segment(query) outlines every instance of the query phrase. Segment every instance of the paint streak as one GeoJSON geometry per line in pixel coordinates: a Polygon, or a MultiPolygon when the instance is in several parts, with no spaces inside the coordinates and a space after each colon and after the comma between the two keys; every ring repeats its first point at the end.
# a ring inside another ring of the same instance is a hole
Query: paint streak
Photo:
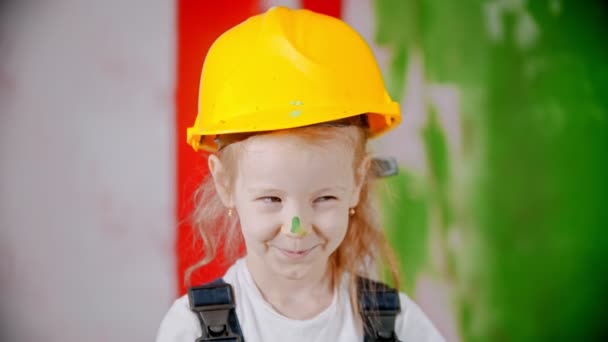
{"type": "Polygon", "coordinates": [[[300,116],[302,113],[302,111],[300,110],[296,110],[292,111],[289,115],[294,118],[300,116]]]}
{"type": "Polygon", "coordinates": [[[308,233],[302,228],[300,219],[298,216],[294,216],[292,219],[291,232],[292,233],[296,234],[302,237],[306,235],[308,233]]]}

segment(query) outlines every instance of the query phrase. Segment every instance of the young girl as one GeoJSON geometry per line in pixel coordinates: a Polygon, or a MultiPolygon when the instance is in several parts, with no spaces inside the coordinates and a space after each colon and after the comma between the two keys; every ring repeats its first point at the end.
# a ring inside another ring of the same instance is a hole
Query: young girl
{"type": "Polygon", "coordinates": [[[387,94],[376,62],[368,46],[352,29],[340,20],[308,11],[275,7],[238,25],[222,35],[209,50],[202,72],[198,116],[193,127],[188,130],[188,142],[195,148],[213,152],[208,159],[210,177],[198,189],[194,222],[203,241],[205,257],[197,266],[209,263],[215,256],[218,243],[223,240],[226,252],[244,242],[247,254],[234,263],[221,280],[191,290],[173,304],[160,326],[156,342],[231,341],[333,342],[378,341],[438,342],[444,340],[418,306],[405,295],[370,279],[379,268],[388,268],[396,284],[397,270],[388,245],[378,224],[370,193],[374,175],[379,169],[366,151],[367,140],[392,128],[400,122],[399,106],[387,94]]]}

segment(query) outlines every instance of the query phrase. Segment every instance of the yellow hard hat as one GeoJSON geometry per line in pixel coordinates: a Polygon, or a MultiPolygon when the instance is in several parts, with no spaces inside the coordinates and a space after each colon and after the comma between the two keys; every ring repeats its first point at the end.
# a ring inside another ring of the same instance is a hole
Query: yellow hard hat
{"type": "Polygon", "coordinates": [[[370,49],[361,37],[344,22],[332,17],[301,9],[293,10],[282,7],[273,7],[266,12],[252,17],[222,34],[213,44],[209,50],[203,66],[199,91],[198,113],[194,126],[187,130],[187,141],[196,150],[216,151],[218,147],[214,138],[224,134],[279,130],[333,121],[366,113],[370,137],[374,137],[396,126],[401,120],[399,104],[393,101],[386,91],[380,70],[370,49]]]}

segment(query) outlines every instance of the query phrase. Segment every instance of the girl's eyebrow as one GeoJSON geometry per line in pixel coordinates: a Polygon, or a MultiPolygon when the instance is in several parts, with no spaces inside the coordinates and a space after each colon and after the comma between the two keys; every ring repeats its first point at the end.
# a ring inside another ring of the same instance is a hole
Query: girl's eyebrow
{"type": "Polygon", "coordinates": [[[247,192],[252,193],[259,193],[263,192],[272,193],[283,193],[283,191],[282,190],[270,187],[258,186],[254,187],[247,188],[247,192]]]}
{"type": "MultiPolygon", "coordinates": [[[[285,191],[269,186],[268,187],[262,186],[255,186],[247,188],[247,192],[250,193],[270,193],[283,194],[284,192],[285,191]]],[[[337,186],[329,187],[325,187],[315,191],[311,193],[315,195],[326,192],[331,192],[336,190],[341,191],[346,191],[346,187],[339,185],[335,185],[337,186]]]]}
{"type": "Polygon", "coordinates": [[[336,190],[341,191],[346,191],[346,188],[342,186],[338,185],[331,187],[325,187],[318,190],[314,192],[314,194],[318,194],[326,192],[331,192],[336,190]]]}

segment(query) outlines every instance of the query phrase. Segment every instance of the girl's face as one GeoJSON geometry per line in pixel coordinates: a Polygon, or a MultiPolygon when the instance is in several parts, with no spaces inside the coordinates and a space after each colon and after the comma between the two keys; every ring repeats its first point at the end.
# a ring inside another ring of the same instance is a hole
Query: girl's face
{"type": "Polygon", "coordinates": [[[330,255],[334,252],[343,240],[349,224],[349,209],[358,205],[361,179],[367,165],[362,164],[355,173],[353,147],[343,143],[330,143],[323,146],[315,146],[289,134],[279,135],[258,135],[247,140],[239,153],[238,167],[232,193],[226,196],[228,205],[232,204],[238,213],[247,249],[247,258],[251,259],[250,265],[257,265],[275,274],[292,279],[301,279],[312,273],[325,272],[330,255]]]}

